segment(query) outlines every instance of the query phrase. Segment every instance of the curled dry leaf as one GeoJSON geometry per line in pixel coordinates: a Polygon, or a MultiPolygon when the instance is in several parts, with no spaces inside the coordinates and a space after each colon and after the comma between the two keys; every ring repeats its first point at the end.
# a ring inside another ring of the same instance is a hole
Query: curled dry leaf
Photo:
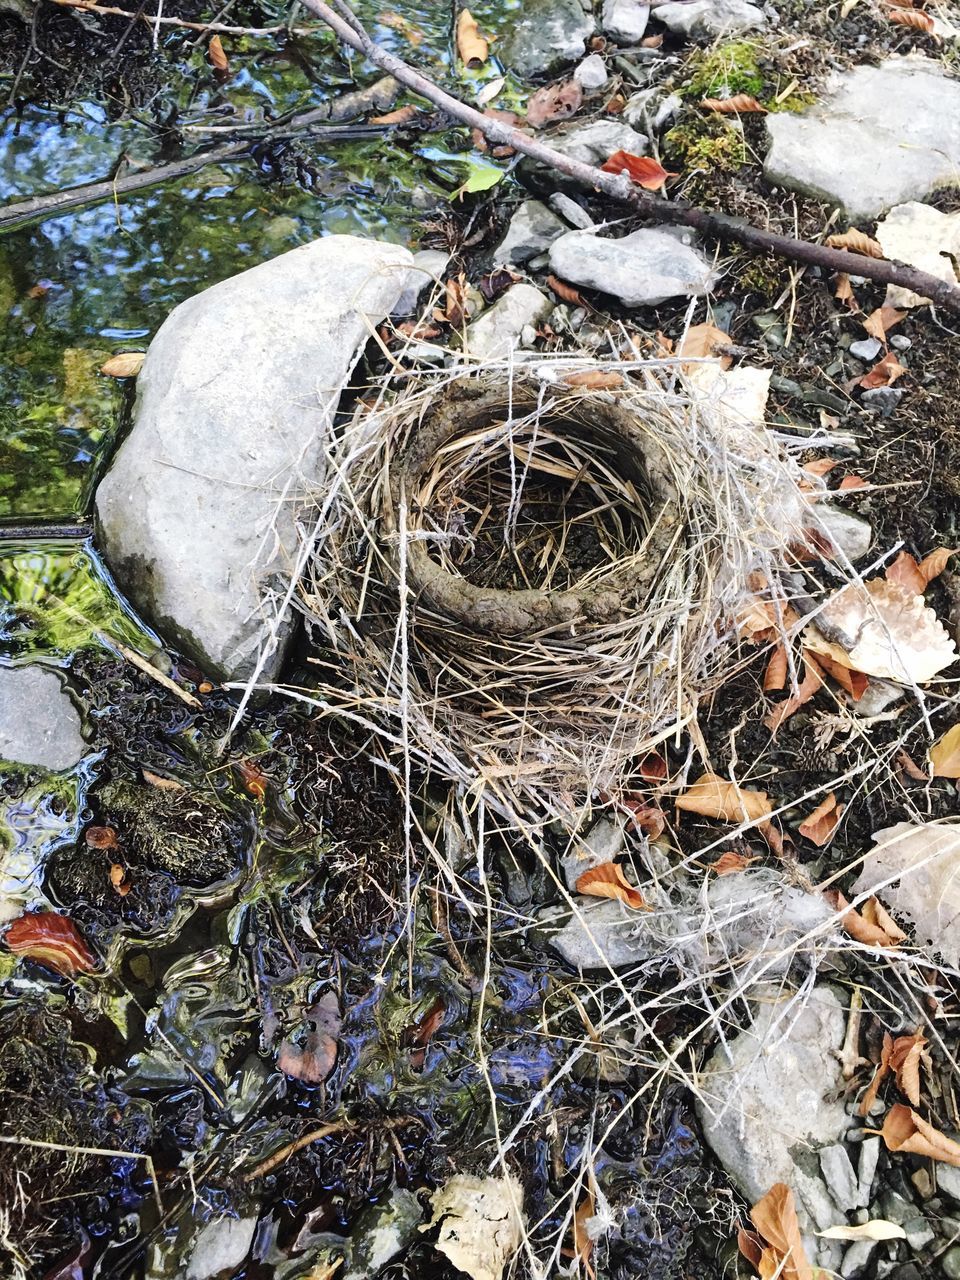
{"type": "Polygon", "coordinates": [[[883,578],[864,583],[853,583],[833,595],[822,608],[815,622],[804,629],[804,646],[816,654],[825,654],[839,664],[871,676],[909,683],[925,683],[957,659],[955,644],[932,610],[926,606],[923,597],[883,578]]]}
{"type": "Polygon", "coordinates": [[[921,1089],[920,1068],[926,1044],[926,1038],[919,1031],[910,1035],[898,1037],[894,1040],[890,1057],[890,1067],[894,1071],[899,1089],[913,1106],[919,1106],[921,1089]]]}
{"type": "Polygon", "coordinates": [[[572,286],[562,281],[554,275],[547,275],[546,282],[550,289],[562,300],[576,306],[585,305],[578,291],[572,286]]]}
{"type": "Polygon", "coordinates": [[[826,238],[826,243],[830,248],[846,250],[881,260],[884,256],[883,250],[879,242],[855,228],[851,228],[844,232],[832,234],[826,238]]]}
{"type": "Polygon", "coordinates": [[[649,906],[638,889],[628,882],[620,866],[612,861],[591,868],[583,872],[576,881],[575,888],[577,892],[587,895],[618,900],[637,910],[650,910],[649,906]]]}
{"type": "Polygon", "coordinates": [[[461,60],[469,69],[477,68],[487,61],[489,54],[489,46],[487,41],[480,33],[478,24],[468,9],[462,9],[459,15],[456,27],[456,40],[458,53],[461,60]]]}
{"type": "Polygon", "coordinates": [[[572,1249],[566,1247],[563,1251],[564,1256],[576,1258],[582,1263],[584,1271],[589,1280],[594,1280],[595,1273],[590,1263],[590,1258],[594,1248],[594,1242],[589,1235],[586,1224],[595,1214],[594,1196],[588,1191],[577,1208],[572,1226],[573,1245],[572,1249]]]}
{"type": "Polygon", "coordinates": [[[888,332],[902,321],[908,312],[885,304],[875,310],[863,320],[863,327],[869,335],[886,344],[886,336],[888,332]]]}
{"type": "Polygon", "coordinates": [[[820,1238],[848,1241],[866,1240],[877,1241],[907,1238],[903,1226],[884,1219],[875,1219],[855,1226],[839,1224],[816,1233],[820,1238]]]}
{"type": "Polygon", "coordinates": [[[819,847],[825,846],[832,839],[845,807],[838,803],[835,793],[831,792],[825,798],[799,825],[799,833],[819,847]]]}
{"type": "Polygon", "coordinates": [[[646,190],[655,191],[662,189],[667,178],[679,176],[667,171],[653,158],[637,156],[619,149],[601,167],[602,171],[617,174],[625,173],[636,183],[646,190]]]}
{"type": "Polygon", "coordinates": [[[64,976],[71,977],[78,973],[94,972],[96,965],[95,959],[77,928],[69,918],[53,911],[41,911],[23,915],[11,923],[5,936],[6,946],[15,955],[27,957],[64,976]]]}
{"type": "Polygon", "coordinates": [[[896,7],[889,11],[887,16],[890,22],[932,35],[935,31],[935,22],[931,15],[917,9],[896,7]]]}
{"type": "Polygon", "coordinates": [[[893,1045],[893,1040],[890,1034],[884,1030],[880,1061],[859,1105],[859,1113],[860,1117],[866,1117],[872,1108],[877,1098],[880,1086],[890,1070],[890,1062],[893,1045]]]}
{"type": "Polygon", "coordinates": [[[845,304],[849,310],[855,312],[859,310],[859,305],[853,289],[849,274],[844,271],[837,274],[834,292],[835,298],[845,304]]]}
{"type": "Polygon", "coordinates": [[[764,718],[763,724],[773,733],[801,707],[811,700],[823,685],[824,677],[820,666],[805,649],[803,655],[804,675],[797,688],[797,692],[775,706],[764,718]]]}
{"type": "Polygon", "coordinates": [[[831,656],[822,653],[817,655],[816,663],[824,672],[841,685],[844,690],[849,693],[853,701],[857,702],[861,699],[869,684],[869,677],[863,673],[852,670],[835,661],[831,656]]]}
{"type": "Polygon", "coordinates": [[[928,1158],[955,1166],[960,1168],[960,1145],[922,1118],[917,1112],[902,1104],[895,1104],[888,1113],[880,1132],[888,1151],[905,1152],[928,1158]]]}
{"type": "Polygon", "coordinates": [[[565,82],[545,86],[535,92],[530,99],[527,107],[526,121],[535,128],[540,128],[549,123],[570,118],[582,106],[583,90],[578,81],[570,80],[565,82]]]}
{"type": "Polygon", "coordinates": [[[896,946],[905,936],[874,897],[867,901],[862,911],[852,908],[844,895],[839,890],[828,890],[823,896],[840,915],[840,925],[847,934],[866,946],[887,947],[896,946]],[[893,926],[890,932],[881,920],[893,926]]]}
{"type": "Polygon", "coordinates": [[[764,692],[780,691],[785,687],[788,671],[788,657],[786,647],[782,642],[777,642],[771,654],[763,677],[763,688],[764,692]]]}
{"type": "Polygon", "coordinates": [[[430,1199],[433,1215],[430,1222],[419,1227],[420,1232],[430,1230],[439,1225],[439,1235],[434,1248],[450,1260],[454,1267],[476,1280],[501,1280],[504,1269],[519,1247],[524,1231],[522,1208],[523,1190],[519,1180],[510,1174],[502,1178],[455,1174],[430,1199]]]}
{"type": "MultiPolygon", "coordinates": [[[[730,367],[733,358],[723,350],[731,346],[731,338],[726,332],[708,322],[691,327],[685,334],[677,351],[677,355],[691,359],[718,358],[721,368],[726,369],[730,367]]],[[[695,367],[691,365],[685,371],[695,367]]]]}
{"type": "Polygon", "coordinates": [[[723,876],[736,873],[744,869],[756,861],[756,857],[749,857],[729,849],[710,865],[710,870],[714,871],[718,876],[723,876]]]}
{"type": "Polygon", "coordinates": [[[562,381],[567,385],[588,390],[610,390],[621,389],[626,385],[622,376],[611,371],[594,370],[564,375],[562,381]]]}
{"type": "Polygon", "coordinates": [[[145,352],[123,352],[110,357],[100,368],[100,374],[116,378],[136,377],[141,371],[145,358],[145,352]]]}
{"type": "Polygon", "coordinates": [[[725,99],[705,98],[699,104],[701,108],[725,114],[767,113],[767,109],[752,96],[746,93],[741,93],[725,99]]]}
{"type": "Polygon", "coordinates": [[[805,1252],[792,1190],[783,1183],[776,1183],[750,1211],[750,1219],[764,1242],[776,1255],[776,1267],[765,1272],[763,1256],[758,1264],[761,1276],[778,1274],[784,1280],[813,1280],[813,1271],[805,1252]]]}
{"type": "MultiPolygon", "coordinates": [[[[931,746],[928,752],[928,759],[933,768],[933,777],[960,779],[960,723],[952,727],[931,746]]],[[[920,773],[921,780],[926,780],[926,774],[920,773]]]]}
{"type": "Polygon", "coordinates": [[[869,390],[893,385],[907,370],[898,360],[894,352],[888,352],[880,361],[857,381],[857,385],[869,390]]]}
{"type": "Polygon", "coordinates": [[[223,48],[219,35],[215,34],[211,37],[208,46],[208,57],[211,64],[218,73],[226,73],[229,69],[229,62],[226,54],[223,48]]]}

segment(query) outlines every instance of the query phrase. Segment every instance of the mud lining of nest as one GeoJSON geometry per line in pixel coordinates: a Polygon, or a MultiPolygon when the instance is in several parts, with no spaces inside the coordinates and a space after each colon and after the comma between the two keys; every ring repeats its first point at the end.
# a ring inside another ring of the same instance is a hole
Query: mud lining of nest
{"type": "Polygon", "coordinates": [[[596,791],[618,792],[638,758],[695,719],[697,700],[712,687],[735,638],[734,620],[751,571],[773,570],[797,530],[778,495],[797,494],[797,465],[758,429],[700,409],[677,385],[677,367],[645,366],[620,392],[587,391],[517,373],[430,374],[384,381],[374,404],[368,398],[330,450],[330,489],[319,503],[321,530],[301,597],[322,681],[314,705],[351,717],[377,733],[398,764],[401,756],[523,826],[578,812],[596,791]]]}

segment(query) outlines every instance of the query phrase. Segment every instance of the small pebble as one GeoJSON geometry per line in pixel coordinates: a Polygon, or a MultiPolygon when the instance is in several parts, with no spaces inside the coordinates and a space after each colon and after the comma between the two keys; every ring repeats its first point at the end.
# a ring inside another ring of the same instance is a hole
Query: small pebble
{"type": "Polygon", "coordinates": [[[607,83],[608,75],[604,61],[599,54],[592,54],[581,62],[574,72],[574,78],[587,92],[601,89],[607,83]]]}
{"type": "Polygon", "coordinates": [[[553,211],[570,225],[578,229],[589,229],[595,225],[588,212],[572,198],[558,191],[550,197],[548,202],[553,211]]]}
{"type": "Polygon", "coordinates": [[[880,417],[885,418],[890,417],[897,407],[903,395],[903,391],[893,387],[882,387],[865,391],[862,396],[862,403],[864,407],[879,413],[880,417]]]}
{"type": "Polygon", "coordinates": [[[849,348],[850,354],[861,360],[868,361],[872,360],[877,356],[881,349],[881,344],[876,338],[870,338],[851,343],[849,348]]]}
{"type": "Polygon", "coordinates": [[[907,351],[912,345],[912,340],[904,335],[892,335],[889,340],[890,346],[899,351],[907,351]]]}

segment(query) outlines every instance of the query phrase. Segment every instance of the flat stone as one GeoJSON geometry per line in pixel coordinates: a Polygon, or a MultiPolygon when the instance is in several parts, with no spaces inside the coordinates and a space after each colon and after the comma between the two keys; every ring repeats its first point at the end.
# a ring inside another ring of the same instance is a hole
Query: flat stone
{"type": "Polygon", "coordinates": [[[839,1208],[848,1213],[859,1206],[859,1183],[845,1144],[835,1143],[822,1148],[819,1153],[820,1168],[825,1182],[839,1208]]]}
{"type": "Polygon", "coordinates": [[[761,9],[745,0],[673,0],[669,3],[653,5],[653,17],[675,33],[687,36],[704,37],[729,36],[744,31],[764,26],[767,20],[761,9]]]}
{"type": "Polygon", "coordinates": [[[386,1201],[363,1210],[352,1227],[349,1262],[341,1280],[365,1280],[380,1273],[387,1263],[411,1242],[417,1236],[417,1226],[423,1218],[423,1211],[417,1196],[411,1191],[404,1188],[394,1188],[386,1201]]]}
{"type": "Polygon", "coordinates": [[[557,192],[549,197],[550,207],[571,226],[580,229],[589,229],[595,225],[589,213],[579,204],[569,196],[561,192],[557,192]]]}
{"type": "Polygon", "coordinates": [[[587,231],[569,232],[554,243],[550,251],[550,271],[571,284],[593,288],[616,297],[627,307],[654,306],[672,297],[702,296],[708,292],[713,280],[713,273],[709,263],[699,252],[661,229],[640,229],[620,239],[603,238],[587,231]]]}
{"type": "Polygon", "coordinates": [[[587,41],[594,33],[594,19],[584,9],[578,0],[525,0],[498,48],[498,56],[503,64],[522,76],[531,77],[579,60],[584,56],[587,41]]]}
{"type": "Polygon", "coordinates": [[[809,996],[758,1002],[752,1026],[717,1047],[700,1076],[697,1109],[706,1141],[749,1202],[754,1204],[774,1183],[784,1182],[795,1190],[802,1227],[823,1230],[840,1220],[839,1212],[816,1165],[819,1149],[838,1143],[850,1124],[843,1102],[836,1097],[843,1085],[838,1055],[845,1035],[846,1007],[831,987],[817,986],[809,996]]]}
{"type": "Polygon", "coordinates": [[[864,1139],[860,1144],[860,1154],[858,1164],[858,1194],[857,1203],[858,1207],[866,1208],[870,1204],[872,1188],[876,1173],[881,1147],[881,1141],[879,1137],[874,1136],[864,1139]]]}
{"type": "Polygon", "coordinates": [[[200,1231],[194,1244],[186,1270],[186,1280],[215,1280],[219,1277],[233,1275],[247,1257],[253,1238],[257,1222],[256,1217],[238,1219],[225,1217],[208,1222],[200,1231]]]}
{"type": "Polygon", "coordinates": [[[951,1166],[938,1161],[936,1168],[937,1188],[955,1201],[960,1202],[960,1167],[951,1166]]]}
{"type": "Polygon", "coordinates": [[[59,676],[53,671],[37,665],[0,668],[0,758],[25,765],[38,766],[57,772],[72,768],[88,751],[80,731],[80,717],[59,676]]]}
{"type": "Polygon", "coordinates": [[[941,1268],[944,1276],[949,1280],[960,1280],[960,1245],[954,1245],[944,1254],[941,1260],[941,1268]]]}
{"type": "Polygon", "coordinates": [[[524,283],[514,285],[468,327],[465,335],[464,350],[475,360],[503,359],[520,345],[522,332],[527,325],[535,325],[549,313],[554,304],[534,286],[524,283]]]}
{"type": "Polygon", "coordinates": [[[639,43],[645,33],[650,14],[650,5],[639,0],[604,0],[601,22],[603,32],[621,44],[628,45],[639,43]]]}
{"type": "Polygon", "coordinates": [[[839,1274],[846,1280],[852,1280],[860,1274],[869,1261],[872,1254],[876,1248],[878,1242],[866,1239],[855,1241],[845,1250],[839,1274]]]}
{"type": "Polygon", "coordinates": [[[849,350],[850,354],[856,358],[865,361],[872,361],[879,353],[881,349],[881,343],[876,338],[869,338],[851,343],[849,350]]]}
{"type": "Polygon", "coordinates": [[[861,65],[850,71],[832,74],[821,102],[800,113],[773,113],[765,118],[770,145],[763,169],[769,183],[794,189],[841,207],[850,220],[870,219],[903,202],[927,195],[941,186],[957,184],[960,173],[960,81],[947,77],[937,62],[925,57],[889,58],[878,66],[861,65]]]}
{"type": "MultiPolygon", "coordinates": [[[[960,282],[953,264],[960,256],[960,213],[946,214],[935,208],[917,201],[909,201],[892,209],[876,227],[876,237],[888,259],[906,263],[954,285],[960,282]]],[[[888,284],[885,304],[899,308],[907,308],[924,304],[928,299],[902,286],[888,284]]]]}
{"type": "Polygon", "coordinates": [[[407,282],[413,256],[403,247],[347,236],[330,236],[302,246],[216,285],[176,307],[152,341],[139,380],[134,426],[96,492],[96,508],[103,550],[123,592],[166,636],[182,645],[207,671],[230,680],[249,678],[263,649],[262,678],[276,676],[294,628],[288,614],[276,621],[267,592],[283,593],[300,551],[295,521],[298,508],[324,487],[324,451],[344,384],[373,327],[392,311],[407,282]]]}
{"type": "Polygon", "coordinates": [[[574,78],[587,93],[595,92],[601,89],[607,84],[609,77],[605,63],[602,57],[595,53],[584,59],[574,71],[574,78]]]}
{"type": "Polygon", "coordinates": [[[520,205],[512,217],[504,239],[494,251],[494,264],[520,265],[527,263],[538,254],[545,252],[556,239],[568,230],[564,222],[544,204],[535,200],[527,200],[520,205]]]}
{"type": "Polygon", "coordinates": [[[649,140],[646,135],[621,121],[609,119],[594,121],[588,124],[575,127],[550,138],[551,146],[565,156],[588,164],[601,165],[617,151],[623,150],[635,155],[645,155],[649,140]]]}
{"type": "Polygon", "coordinates": [[[435,286],[442,277],[449,261],[449,254],[439,250],[426,249],[416,252],[413,256],[413,265],[407,276],[407,281],[390,314],[401,318],[413,315],[420,295],[431,286],[435,286]]]}
{"type": "Polygon", "coordinates": [[[903,389],[894,387],[880,387],[862,391],[861,402],[864,407],[878,414],[883,419],[889,418],[895,412],[904,394],[903,389]]]}

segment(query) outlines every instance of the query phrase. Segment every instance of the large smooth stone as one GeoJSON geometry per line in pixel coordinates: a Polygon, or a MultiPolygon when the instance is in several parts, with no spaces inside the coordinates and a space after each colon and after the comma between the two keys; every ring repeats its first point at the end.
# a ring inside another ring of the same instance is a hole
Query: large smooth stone
{"type": "Polygon", "coordinates": [[[947,77],[935,61],[922,57],[890,58],[877,67],[865,65],[832,76],[822,101],[802,113],[773,113],[765,119],[771,145],[764,164],[765,177],[771,183],[794,189],[840,206],[850,220],[874,218],[896,204],[921,199],[938,187],[960,183],[960,81],[947,77]]]}
{"type": "Polygon", "coordinates": [[[699,252],[669,232],[655,229],[640,229],[620,239],[603,238],[587,231],[570,232],[556,240],[550,250],[550,270],[566,282],[596,289],[616,297],[627,307],[652,306],[677,296],[703,296],[708,290],[713,279],[711,267],[699,252]]]}
{"type": "Polygon", "coordinates": [[[348,236],[331,236],[300,247],[223,282],[177,306],[152,341],[139,379],[135,424],[97,490],[96,508],[102,548],[120,586],[134,605],[214,674],[239,681],[252,675],[262,650],[261,676],[267,681],[277,675],[293,626],[288,614],[277,616],[276,598],[286,590],[300,553],[295,524],[298,512],[324,492],[324,452],[343,387],[374,326],[390,313],[410,279],[411,253],[402,247],[348,236]]]}
{"type": "Polygon", "coordinates": [[[518,207],[511,220],[504,239],[494,251],[494,263],[521,265],[548,249],[554,241],[568,230],[566,224],[541,202],[534,200],[526,200],[518,207]]]}
{"type": "Polygon", "coordinates": [[[89,751],[80,733],[80,718],[59,676],[54,672],[37,665],[16,667],[0,667],[0,759],[61,772],[72,767],[89,751]]]}
{"type": "Polygon", "coordinates": [[[604,0],[601,23],[603,32],[622,44],[628,45],[639,43],[645,33],[650,13],[650,6],[640,0],[604,0]]]}
{"type": "Polygon", "coordinates": [[[653,16],[675,33],[688,36],[712,38],[719,36],[731,36],[743,31],[764,26],[767,18],[759,7],[744,0],[672,0],[670,2],[654,6],[653,16]]]}
{"type": "Polygon", "coordinates": [[[594,34],[594,19],[586,14],[579,0],[524,0],[504,39],[502,48],[498,46],[498,56],[503,63],[519,75],[526,77],[548,72],[564,64],[578,61],[584,56],[587,40],[594,34]]]}

